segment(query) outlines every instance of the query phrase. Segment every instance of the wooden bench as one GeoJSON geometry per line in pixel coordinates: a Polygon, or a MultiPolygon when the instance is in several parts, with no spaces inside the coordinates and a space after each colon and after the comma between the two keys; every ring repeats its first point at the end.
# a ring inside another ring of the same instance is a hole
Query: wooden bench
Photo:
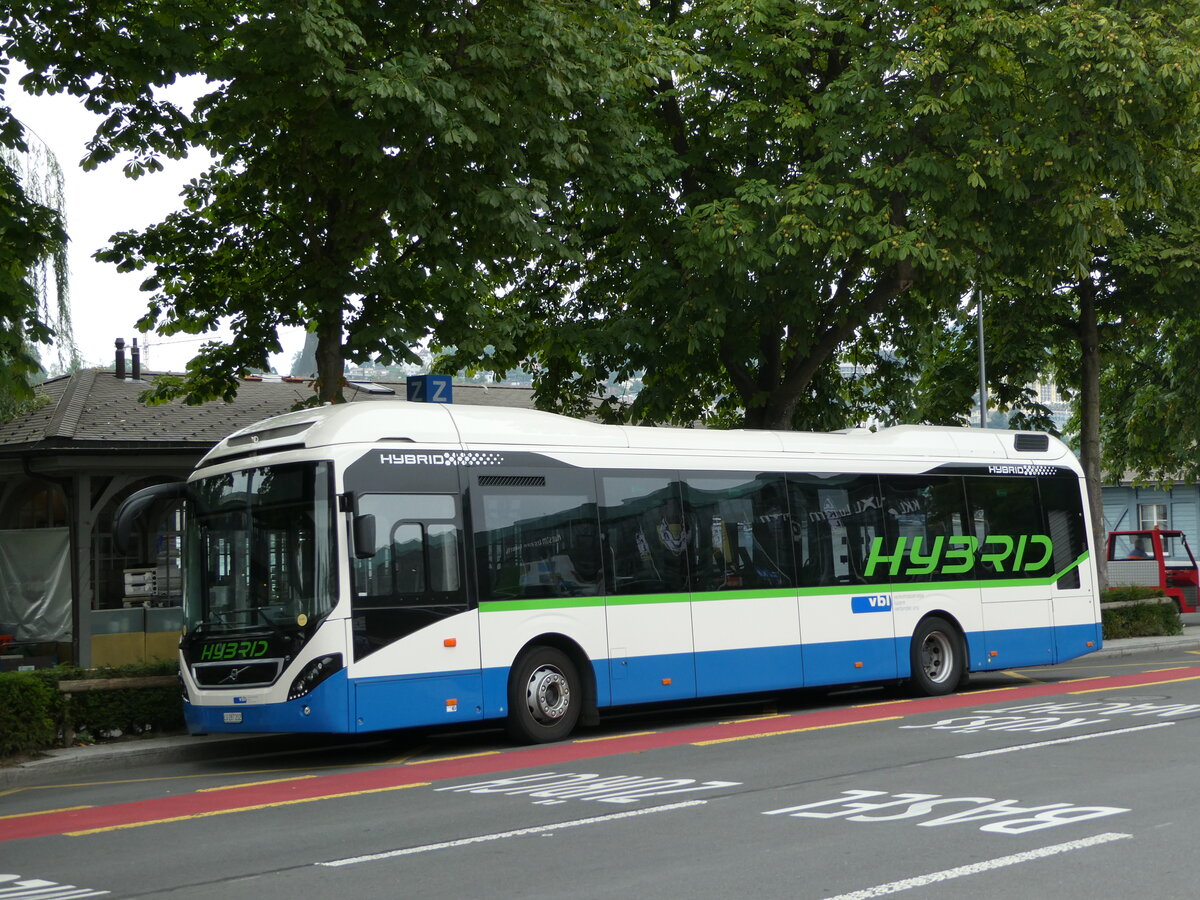
{"type": "Polygon", "coordinates": [[[156,676],[140,676],[116,678],[104,678],[60,680],[57,685],[60,692],[67,695],[68,701],[64,706],[63,738],[65,746],[72,746],[75,735],[71,719],[69,698],[72,694],[99,691],[167,687],[179,684],[178,675],[158,675],[156,676]]]}

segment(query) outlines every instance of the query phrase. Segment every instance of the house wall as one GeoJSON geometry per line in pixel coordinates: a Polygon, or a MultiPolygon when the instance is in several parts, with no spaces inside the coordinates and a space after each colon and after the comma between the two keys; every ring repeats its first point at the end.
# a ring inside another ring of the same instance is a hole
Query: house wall
{"type": "Polygon", "coordinates": [[[1177,485],[1170,490],[1165,490],[1155,487],[1137,487],[1132,485],[1104,486],[1102,490],[1106,531],[1125,530],[1136,530],[1139,526],[1139,504],[1165,504],[1167,511],[1167,527],[1182,531],[1194,548],[1200,549],[1200,486],[1177,485]]]}
{"type": "MultiPolygon", "coordinates": [[[[157,533],[165,528],[162,521],[135,535],[135,546],[125,556],[112,546],[112,516],[120,502],[134,491],[148,484],[185,479],[199,454],[192,452],[181,454],[130,453],[104,456],[39,454],[27,466],[15,461],[0,462],[0,529],[68,529],[70,542],[66,550],[70,584],[69,615],[53,640],[12,644],[4,654],[23,654],[38,660],[38,664],[71,663],[83,666],[120,665],[174,657],[181,619],[177,596],[126,596],[126,568],[155,568],[157,552],[172,536],[157,533]]],[[[171,588],[178,594],[179,579],[174,579],[171,588]]]]}

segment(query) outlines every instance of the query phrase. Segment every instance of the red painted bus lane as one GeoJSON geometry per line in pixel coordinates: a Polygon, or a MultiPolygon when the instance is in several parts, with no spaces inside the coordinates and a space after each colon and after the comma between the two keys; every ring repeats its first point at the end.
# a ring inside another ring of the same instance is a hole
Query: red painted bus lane
{"type": "Polygon", "coordinates": [[[704,745],[862,724],[1031,698],[1107,691],[1200,679],[1200,666],[1050,684],[1025,685],[994,690],[743,720],[697,727],[537,746],[481,756],[415,762],[323,776],[295,778],[118,804],[0,818],[0,841],[63,835],[73,836],[395,790],[449,780],[689,744],[704,745]]]}

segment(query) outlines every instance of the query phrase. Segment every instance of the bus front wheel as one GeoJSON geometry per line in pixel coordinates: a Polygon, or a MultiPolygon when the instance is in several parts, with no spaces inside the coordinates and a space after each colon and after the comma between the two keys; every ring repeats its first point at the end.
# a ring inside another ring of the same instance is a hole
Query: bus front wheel
{"type": "Polygon", "coordinates": [[[956,630],[949,622],[937,617],[929,617],[918,624],[911,641],[911,684],[916,691],[926,696],[938,696],[952,693],[965,678],[965,655],[962,642],[956,630]]]}
{"type": "Polygon", "coordinates": [[[556,648],[543,646],[532,649],[518,660],[511,673],[509,684],[509,706],[507,730],[510,737],[521,742],[544,743],[562,740],[570,734],[579,719],[583,698],[579,677],[575,666],[567,655],[556,648]]]}

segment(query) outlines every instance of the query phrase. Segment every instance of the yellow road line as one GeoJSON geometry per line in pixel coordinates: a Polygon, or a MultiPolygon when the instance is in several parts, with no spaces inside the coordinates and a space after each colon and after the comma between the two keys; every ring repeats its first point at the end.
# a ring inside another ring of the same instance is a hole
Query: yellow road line
{"type": "Polygon", "coordinates": [[[910,698],[901,698],[871,702],[872,703],[853,704],[851,708],[862,709],[884,706],[912,703],[925,698],[912,697],[910,698]]]}
{"type": "MultiPolygon", "coordinates": [[[[25,791],[66,789],[71,788],[93,787],[203,779],[212,779],[254,775],[267,775],[291,772],[304,772],[334,770],[348,770],[399,765],[398,761],[379,762],[358,764],[345,763],[319,766],[304,766],[248,770],[229,772],[166,776],[82,782],[64,784],[34,785],[12,788],[0,792],[0,797],[9,796],[25,791]]],[[[400,762],[409,757],[399,757],[400,762]]]]}
{"type": "Polygon", "coordinates": [[[574,744],[581,744],[592,743],[615,740],[632,737],[652,735],[658,733],[655,731],[643,731],[641,732],[625,733],[589,738],[575,739],[570,742],[574,744]]]}
{"type": "Polygon", "coordinates": [[[375,765],[402,765],[408,762],[421,753],[428,749],[429,745],[427,742],[426,744],[420,745],[406,753],[400,756],[394,757],[381,764],[372,764],[375,765]]]}
{"type": "Polygon", "coordinates": [[[432,758],[427,760],[415,760],[404,764],[407,766],[413,766],[450,761],[490,756],[499,755],[501,751],[485,751],[477,753],[432,758]]]}
{"type": "Polygon", "coordinates": [[[1160,681],[1148,682],[1130,685],[1120,685],[1069,692],[1073,695],[1127,689],[1135,689],[1154,686],[1200,680],[1200,675],[1171,679],[1165,679],[1160,681]]]}
{"type": "Polygon", "coordinates": [[[47,815],[93,808],[91,805],[82,805],[57,809],[47,810],[7,815],[0,816],[0,820],[23,818],[31,816],[47,815]]]}
{"type": "Polygon", "coordinates": [[[282,783],[312,779],[318,777],[314,775],[304,775],[300,776],[275,779],[253,782],[239,783],[207,788],[198,789],[196,793],[222,791],[240,788],[282,783]]]}
{"type": "Polygon", "coordinates": [[[227,809],[215,810],[181,816],[116,825],[65,833],[73,837],[192,820],[242,812],[281,807],[319,801],[379,793],[429,785],[429,782],[408,784],[295,799],[227,809]]]}
{"type": "Polygon", "coordinates": [[[812,726],[726,738],[715,739],[703,741],[692,742],[692,746],[706,746],[776,736],[843,727],[854,725],[871,724],[902,719],[903,715],[887,717],[850,722],[812,726]]]}
{"type": "Polygon", "coordinates": [[[1045,683],[1043,681],[1013,670],[1005,670],[1003,674],[1015,678],[1022,679],[1037,684],[1045,683]]]}

